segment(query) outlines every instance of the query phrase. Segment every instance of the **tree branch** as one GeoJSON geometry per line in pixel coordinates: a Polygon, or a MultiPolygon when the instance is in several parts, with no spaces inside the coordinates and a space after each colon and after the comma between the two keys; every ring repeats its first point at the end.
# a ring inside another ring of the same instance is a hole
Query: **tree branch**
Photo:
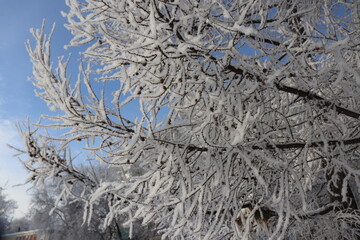
{"type": "Polygon", "coordinates": [[[339,203],[337,202],[332,202],[319,208],[310,212],[309,212],[302,214],[301,214],[296,217],[302,218],[300,219],[305,219],[313,217],[320,215],[324,215],[335,209],[335,208],[339,206],[339,203]]]}
{"type": "MultiPolygon", "coordinates": [[[[307,99],[310,100],[316,100],[318,101],[320,106],[327,107],[333,107],[337,113],[345,115],[352,118],[359,119],[360,119],[360,113],[341,107],[328,100],[324,99],[323,97],[319,96],[314,93],[307,91],[302,90],[281,84],[278,82],[274,82],[275,87],[280,91],[281,91],[294,94],[307,99]]],[[[243,75],[245,72],[244,70],[237,68],[231,65],[227,65],[226,69],[237,74],[243,75]]],[[[260,77],[250,73],[247,73],[247,75],[258,81],[263,82],[263,81],[260,77]]]]}
{"type": "Polygon", "coordinates": [[[319,141],[315,141],[308,144],[304,142],[292,142],[284,144],[268,144],[264,147],[259,147],[261,146],[255,145],[251,148],[255,150],[260,149],[279,149],[286,150],[284,149],[302,148],[306,146],[306,145],[311,148],[317,147],[321,147],[328,143],[329,146],[342,145],[340,144],[346,145],[359,144],[360,142],[360,137],[358,138],[349,139],[343,140],[337,140],[319,141]]]}
{"type": "MultiPolygon", "coordinates": [[[[308,144],[304,142],[293,142],[282,144],[271,144],[267,143],[265,146],[255,145],[254,145],[250,147],[254,150],[270,150],[281,149],[279,150],[294,149],[303,148],[306,146],[311,147],[309,148],[321,147],[328,143],[329,146],[342,145],[340,144],[347,145],[360,144],[360,137],[357,138],[342,140],[336,140],[320,141],[316,141],[309,144],[308,144]]],[[[207,152],[209,148],[203,147],[198,147],[194,145],[189,145],[185,148],[187,148],[188,152],[196,151],[203,152],[207,152]]],[[[179,147],[183,148],[186,146],[180,145],[179,146],[179,147]]]]}
{"type": "Polygon", "coordinates": [[[320,105],[322,106],[329,107],[333,106],[335,110],[337,113],[346,115],[346,116],[358,119],[360,118],[360,114],[342,107],[338,106],[330,101],[323,98],[319,96],[314,93],[307,91],[300,90],[292,87],[286,86],[277,82],[274,83],[278,90],[290,93],[306,98],[310,100],[319,100],[320,105]]]}

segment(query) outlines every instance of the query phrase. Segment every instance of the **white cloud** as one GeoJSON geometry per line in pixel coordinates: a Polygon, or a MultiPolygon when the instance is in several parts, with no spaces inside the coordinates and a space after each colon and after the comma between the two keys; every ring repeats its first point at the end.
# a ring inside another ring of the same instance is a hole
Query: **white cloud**
{"type": "Polygon", "coordinates": [[[26,178],[26,172],[19,161],[13,156],[16,152],[12,149],[6,145],[9,144],[17,147],[21,146],[22,142],[15,126],[15,122],[8,119],[0,119],[0,186],[6,189],[5,193],[6,193],[9,199],[17,200],[18,208],[15,213],[15,217],[21,217],[27,211],[29,203],[29,197],[26,192],[26,190],[30,186],[14,186],[24,183],[26,178]]]}

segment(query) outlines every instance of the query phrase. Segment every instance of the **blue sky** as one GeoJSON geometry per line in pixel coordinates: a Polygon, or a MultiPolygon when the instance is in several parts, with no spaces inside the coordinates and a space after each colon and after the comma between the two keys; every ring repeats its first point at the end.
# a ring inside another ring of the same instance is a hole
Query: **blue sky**
{"type": "Polygon", "coordinates": [[[14,187],[12,186],[23,183],[26,179],[26,174],[18,160],[12,156],[16,153],[5,145],[10,144],[17,146],[21,146],[21,140],[18,135],[15,124],[29,117],[31,122],[35,122],[41,114],[49,113],[45,104],[34,95],[34,88],[28,79],[32,74],[32,66],[28,55],[25,48],[25,43],[28,39],[32,40],[29,28],[40,28],[43,18],[46,22],[48,32],[55,21],[57,23],[52,45],[52,52],[53,56],[68,55],[68,52],[62,47],[70,41],[71,35],[63,26],[66,21],[60,14],[61,11],[67,11],[67,7],[64,0],[22,0],[12,1],[0,0],[1,5],[0,12],[0,123],[0,187],[6,188],[7,197],[17,200],[19,207],[14,216],[19,217],[27,210],[29,197],[27,196],[26,191],[30,186],[14,187]]]}

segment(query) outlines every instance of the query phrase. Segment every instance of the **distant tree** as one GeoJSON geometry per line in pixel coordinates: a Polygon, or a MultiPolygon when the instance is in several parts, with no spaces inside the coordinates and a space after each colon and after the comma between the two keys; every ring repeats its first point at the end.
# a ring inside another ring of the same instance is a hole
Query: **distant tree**
{"type": "Polygon", "coordinates": [[[0,188],[0,236],[9,230],[10,222],[11,222],[13,213],[16,208],[17,208],[16,203],[14,200],[9,200],[7,199],[5,193],[4,195],[4,190],[1,186],[0,188]]]}
{"type": "Polygon", "coordinates": [[[31,223],[28,217],[29,216],[22,216],[24,217],[14,219],[11,221],[8,229],[8,233],[13,233],[17,232],[33,230],[31,227],[31,223]]]}
{"type": "MultiPolygon", "coordinates": [[[[124,217],[118,217],[113,219],[111,223],[104,227],[102,221],[109,211],[106,201],[98,202],[96,208],[93,209],[89,224],[84,224],[83,217],[83,211],[85,202],[80,200],[67,202],[67,198],[61,195],[61,188],[59,188],[59,182],[56,178],[55,181],[45,181],[43,184],[32,189],[31,194],[31,205],[27,220],[30,225],[30,229],[47,229],[51,239],[56,240],[78,239],[97,240],[102,239],[106,240],[111,239],[128,239],[128,229],[121,224],[125,221],[124,217]]],[[[109,169],[99,166],[94,167],[87,167],[86,170],[93,179],[105,179],[113,182],[115,178],[119,179],[120,174],[113,169],[109,169]]],[[[144,228],[138,220],[134,226],[136,226],[133,236],[137,239],[152,239],[148,237],[156,236],[150,224],[144,228]]],[[[75,188],[79,188],[79,185],[72,189],[76,192],[75,188]]]]}
{"type": "MultiPolygon", "coordinates": [[[[102,239],[106,240],[111,239],[126,239],[121,237],[121,226],[117,219],[115,219],[103,229],[101,222],[108,212],[106,203],[98,204],[97,208],[92,211],[91,221],[89,221],[89,224],[84,224],[83,217],[84,201],[79,200],[67,202],[67,198],[61,194],[62,190],[58,186],[59,181],[47,181],[41,186],[36,187],[32,189],[32,194],[30,210],[28,217],[28,221],[31,222],[31,229],[48,229],[50,236],[50,238],[55,240],[78,239],[97,240],[102,239]],[[58,198],[59,194],[62,197],[58,198]]],[[[78,186],[74,188],[80,188],[78,186]]]]}
{"type": "Polygon", "coordinates": [[[71,47],[85,46],[77,79],[72,79],[67,71],[69,60],[60,57],[56,67],[52,62],[50,54],[50,42],[52,34],[46,35],[43,28],[32,32],[37,43],[34,47],[27,45],[33,66],[33,81],[39,95],[57,115],[44,117],[47,121],[21,129],[29,158],[24,162],[30,172],[29,180],[36,184],[47,178],[59,179],[60,198],[64,201],[84,201],[85,218],[90,221],[100,203],[106,202],[108,209],[102,220],[103,226],[109,226],[114,218],[126,215],[132,233],[132,223],[143,218],[143,223],[152,222],[162,235],[177,239],[357,239],[360,225],[357,190],[360,186],[359,146],[360,142],[360,2],[355,0],[146,0],[66,0],[70,10],[63,15],[68,18],[67,28],[75,36],[70,43],[71,47]],[[79,141],[90,160],[95,160],[123,171],[123,178],[110,180],[92,178],[88,172],[78,168],[73,157],[69,154],[71,146],[79,141]],[[52,130],[45,134],[42,129],[61,129],[62,136],[57,136],[52,130]]]}

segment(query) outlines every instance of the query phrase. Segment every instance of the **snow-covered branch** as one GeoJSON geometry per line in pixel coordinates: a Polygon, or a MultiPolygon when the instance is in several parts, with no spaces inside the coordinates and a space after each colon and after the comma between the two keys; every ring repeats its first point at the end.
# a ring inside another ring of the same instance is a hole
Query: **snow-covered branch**
{"type": "MultiPolygon", "coordinates": [[[[70,10],[63,14],[68,20],[67,28],[74,36],[68,47],[75,49],[79,46],[85,46],[77,79],[70,78],[68,67],[72,60],[61,57],[55,65],[50,55],[51,35],[46,35],[44,28],[33,31],[35,46],[30,42],[26,45],[33,64],[33,82],[39,96],[57,113],[22,131],[28,159],[23,162],[29,173],[29,180],[38,183],[48,178],[58,178],[62,199],[84,202],[84,222],[90,223],[97,206],[106,203],[107,210],[102,219],[104,226],[125,215],[130,233],[135,222],[152,223],[164,238],[179,239],[276,239],[305,237],[315,239],[314,233],[329,238],[340,235],[349,239],[360,233],[339,215],[348,210],[350,215],[356,212],[358,199],[354,189],[360,187],[360,167],[358,162],[360,137],[360,80],[359,49],[360,41],[358,1],[323,0],[319,1],[305,0],[232,0],[228,1],[206,0],[193,1],[131,0],[65,0],[70,10]],[[95,163],[117,171],[114,177],[94,176],[79,166],[95,163]],[[78,153],[76,158],[70,155],[70,149],[78,153]],[[313,221],[320,221],[323,232],[313,221]]],[[[346,217],[355,221],[356,217],[346,217]]]]}

